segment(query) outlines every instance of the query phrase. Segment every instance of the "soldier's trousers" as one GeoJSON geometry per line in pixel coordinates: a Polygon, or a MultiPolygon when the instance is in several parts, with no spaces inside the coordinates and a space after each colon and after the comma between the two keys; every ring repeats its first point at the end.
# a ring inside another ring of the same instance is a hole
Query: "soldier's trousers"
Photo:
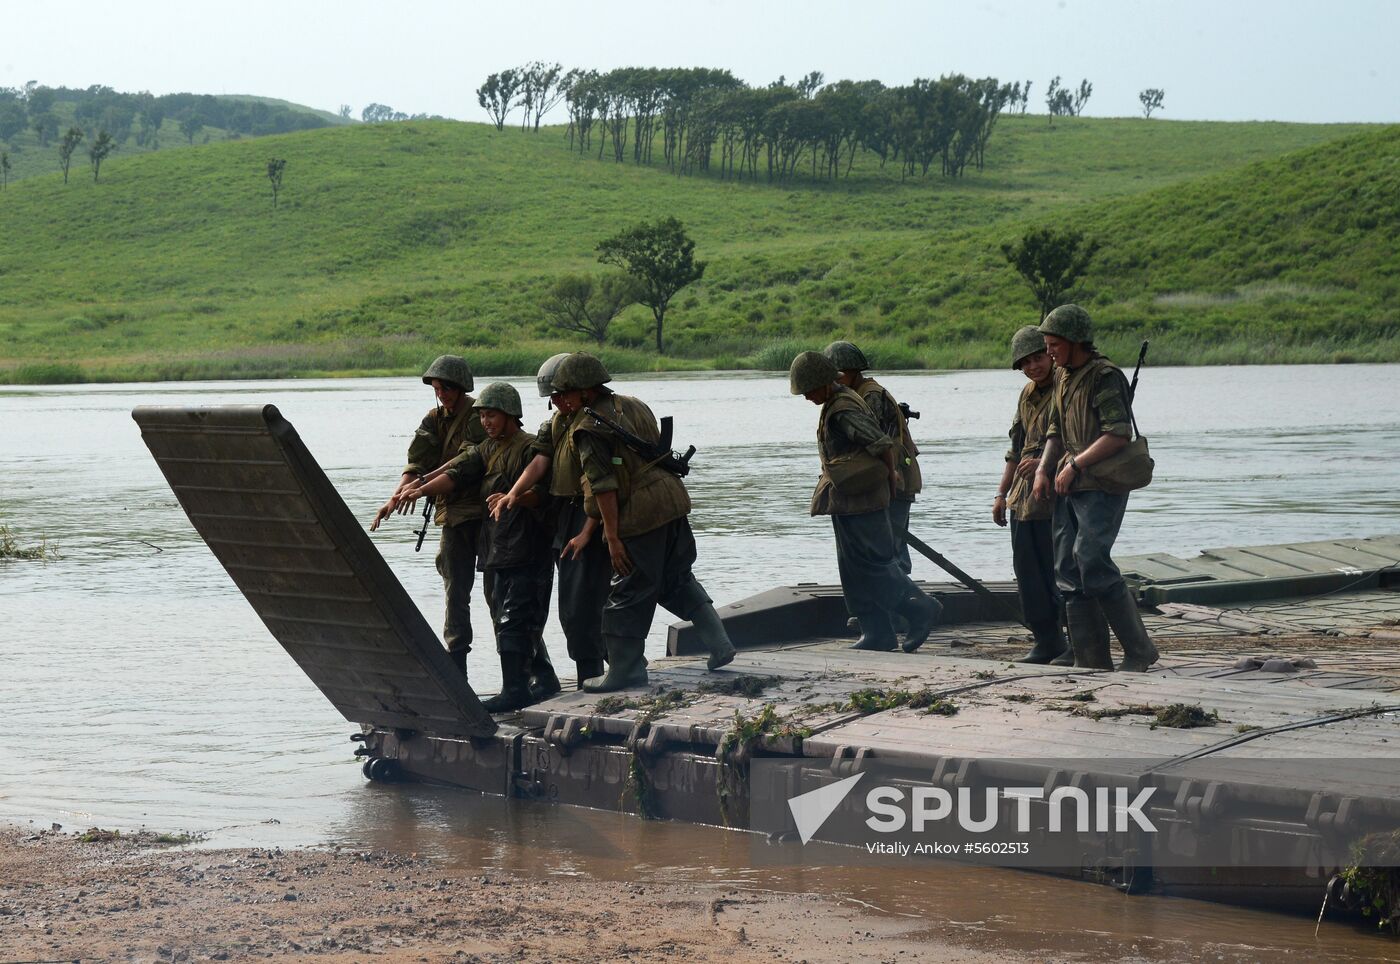
{"type": "Polygon", "coordinates": [[[492,569],[484,573],[484,582],[492,583],[493,593],[490,602],[498,653],[514,652],[533,654],[547,616],[548,590],[552,580],[552,565],[547,557],[533,564],[492,569]]]}
{"type": "Polygon", "coordinates": [[[444,583],[446,606],[443,639],[449,653],[464,664],[466,653],[470,651],[472,642],[472,631],[470,619],[470,598],[475,579],[481,520],[469,520],[453,525],[444,525],[441,529],[439,548],[435,559],[436,567],[444,583]]]}
{"type": "Polygon", "coordinates": [[[897,611],[908,600],[922,593],[898,564],[896,543],[891,529],[889,515],[884,509],[866,513],[831,516],[835,536],[839,574],[848,612],[862,621],[879,619],[897,611]]]}
{"type": "Polygon", "coordinates": [[[563,504],[560,508],[553,547],[558,569],[558,606],[560,622],[566,638],[568,654],[573,661],[601,661],[607,658],[602,638],[602,611],[608,595],[611,572],[610,558],[600,529],[577,559],[560,559],[559,554],[567,542],[580,532],[587,518],[580,499],[563,504]]]}
{"type": "Polygon", "coordinates": [[[913,501],[894,498],[888,508],[889,520],[896,546],[896,558],[901,569],[907,574],[912,573],[912,564],[908,544],[902,533],[909,531],[909,522],[913,501]]]}
{"type": "Polygon", "coordinates": [[[613,576],[603,617],[603,632],[608,636],[643,638],[648,633],[658,604],[681,619],[687,619],[701,605],[712,601],[693,575],[692,568],[697,556],[696,544],[687,518],[681,517],[644,534],[622,539],[633,566],[627,576],[613,576]]]}
{"type": "Polygon", "coordinates": [[[1092,489],[1057,498],[1054,510],[1053,525],[1056,583],[1066,601],[1078,598],[1101,598],[1114,592],[1123,582],[1121,574],[1109,555],[1120,529],[1128,499],[1127,494],[1112,494],[1092,489]]]}
{"type": "Polygon", "coordinates": [[[1013,554],[1012,561],[1024,620],[1029,627],[1042,623],[1059,624],[1061,599],[1056,580],[1053,526],[1052,519],[1018,520],[1012,512],[1009,523],[1013,554]]]}

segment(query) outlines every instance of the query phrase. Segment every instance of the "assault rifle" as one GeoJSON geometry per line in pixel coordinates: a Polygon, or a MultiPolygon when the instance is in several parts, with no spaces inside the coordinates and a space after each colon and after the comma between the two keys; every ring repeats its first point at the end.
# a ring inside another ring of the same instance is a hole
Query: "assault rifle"
{"type": "Polygon", "coordinates": [[[634,434],[615,421],[590,407],[585,407],[583,411],[618,437],[621,442],[642,458],[679,477],[685,477],[689,471],[689,462],[697,449],[691,444],[682,456],[671,450],[673,423],[671,415],[660,418],[660,439],[656,442],[650,442],[634,434]]]}
{"type": "Polygon", "coordinates": [[[907,402],[898,402],[898,407],[906,420],[918,419],[922,416],[919,412],[913,411],[907,402]]]}
{"type": "Polygon", "coordinates": [[[422,521],[421,528],[413,530],[417,538],[414,552],[421,552],[432,518],[432,513],[435,501],[431,495],[424,498],[425,505],[422,514],[422,521]]]}
{"type": "Polygon", "coordinates": [[[1144,363],[1150,342],[1149,340],[1144,340],[1141,344],[1140,351],[1135,369],[1130,385],[1130,401],[1134,398],[1140,370],[1144,363]]]}

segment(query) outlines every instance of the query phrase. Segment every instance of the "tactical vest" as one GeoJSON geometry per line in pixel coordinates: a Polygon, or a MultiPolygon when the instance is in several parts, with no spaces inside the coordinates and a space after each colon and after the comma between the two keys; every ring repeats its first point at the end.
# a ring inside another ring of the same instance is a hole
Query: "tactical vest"
{"type": "MultiPolygon", "coordinates": [[[[642,535],[690,513],[691,503],[683,482],[673,474],[644,459],[603,426],[584,414],[574,425],[570,432],[586,431],[608,441],[612,455],[612,464],[618,480],[618,534],[622,539],[642,535]]],[[[595,400],[594,407],[635,435],[649,442],[660,442],[660,433],[656,419],[649,407],[636,398],[609,393],[595,400]]],[[[587,481],[584,477],[581,482],[585,492],[585,511],[594,518],[602,518],[587,481]]]]}
{"type": "Polygon", "coordinates": [[[841,387],[833,390],[832,395],[823,406],[818,420],[817,437],[822,473],[808,508],[811,515],[830,515],[859,514],[888,508],[890,500],[888,472],[885,462],[866,451],[864,446],[854,445],[831,431],[832,418],[841,412],[859,412],[873,418],[869,408],[858,394],[847,388],[841,387]]]}
{"type": "MultiPolygon", "coordinates": [[[[1038,457],[1044,449],[1044,437],[1055,395],[1054,385],[1036,397],[1037,386],[1029,380],[1023,388],[1018,401],[1017,415],[1024,437],[1020,457],[1038,457]]],[[[1033,498],[1033,475],[1029,480],[1014,475],[1007,497],[1007,508],[1021,521],[1049,519],[1053,512],[1054,497],[1053,490],[1047,499],[1038,501],[1033,498]]]]}
{"type": "Polygon", "coordinates": [[[913,440],[904,414],[891,394],[874,379],[865,378],[856,390],[874,412],[876,407],[871,398],[882,396],[896,415],[898,436],[894,439],[902,451],[896,452],[896,466],[899,476],[899,486],[895,498],[905,501],[913,501],[915,496],[922,491],[922,475],[917,459],[919,451],[913,440]]]}
{"type": "MultiPolygon", "coordinates": [[[[1056,373],[1055,406],[1059,413],[1059,435],[1066,450],[1056,469],[1062,469],[1068,462],[1069,457],[1080,454],[1102,435],[1101,422],[1093,404],[1095,390],[1105,378],[1114,377],[1126,382],[1126,378],[1119,368],[1102,355],[1096,355],[1076,370],[1059,369],[1056,373]]],[[[1102,488],[1088,471],[1077,472],[1071,491],[1096,490],[1102,488]]]]}
{"type": "MultiPolygon", "coordinates": [[[[486,438],[477,413],[473,411],[474,397],[463,393],[458,403],[456,415],[448,417],[439,406],[430,413],[435,420],[438,434],[442,441],[438,467],[457,457],[464,445],[478,444],[486,438]]],[[[437,500],[435,522],[439,525],[455,525],[465,521],[480,520],[484,514],[484,503],[477,487],[467,486],[437,500]]]]}
{"type": "Polygon", "coordinates": [[[573,499],[583,496],[582,469],[577,449],[572,438],[572,430],[582,411],[569,415],[557,411],[550,422],[549,435],[553,447],[551,467],[550,494],[558,498],[573,499]]]}

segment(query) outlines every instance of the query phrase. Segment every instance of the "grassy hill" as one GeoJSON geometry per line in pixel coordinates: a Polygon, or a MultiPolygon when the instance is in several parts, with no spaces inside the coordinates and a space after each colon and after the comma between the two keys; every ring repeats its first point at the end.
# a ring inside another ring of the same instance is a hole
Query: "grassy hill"
{"type": "Polygon", "coordinates": [[[536,305],[545,286],[561,272],[595,269],[595,242],[640,219],[671,213],[685,222],[710,266],[703,281],[680,295],[668,317],[666,359],[649,352],[645,309],[633,308],[615,324],[607,355],[621,368],[785,366],[792,353],[845,335],[869,348],[881,367],[1000,365],[1008,332],[1036,316],[1030,297],[997,249],[1028,226],[1051,222],[1081,228],[1103,242],[1102,254],[1078,293],[1117,347],[1150,335],[1158,363],[1202,361],[1400,359],[1396,232],[1400,229],[1400,128],[1077,118],[1048,127],[1043,117],[1009,117],[996,130],[981,174],[903,182],[871,156],[857,158],[854,176],[835,185],[735,183],[570,155],[557,130],[533,134],[453,122],[419,122],[334,128],[108,160],[101,183],[48,175],[25,180],[0,195],[0,380],[180,378],[413,370],[442,350],[462,351],[488,374],[532,372],[542,354],[582,344],[550,333],[536,305]],[[263,168],[271,155],[288,159],[281,205],[274,210],[263,168]]]}

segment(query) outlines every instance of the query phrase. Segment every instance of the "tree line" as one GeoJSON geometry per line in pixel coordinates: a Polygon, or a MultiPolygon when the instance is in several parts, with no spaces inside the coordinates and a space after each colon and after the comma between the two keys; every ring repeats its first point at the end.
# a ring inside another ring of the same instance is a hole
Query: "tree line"
{"type": "Polygon", "coordinates": [[[8,141],[26,129],[33,131],[41,147],[47,147],[59,138],[61,122],[57,105],[71,105],[71,126],[83,130],[86,139],[95,140],[103,130],[118,148],[133,139],[140,148],[158,148],[160,130],[167,119],[174,120],[190,144],[205,127],[218,128],[239,135],[258,136],[324,127],[330,122],[313,114],[255,100],[242,100],[184,93],[155,96],[148,92],[124,93],[103,85],[93,85],[84,89],[42,86],[32,81],[20,88],[0,88],[0,141],[8,141]]]}
{"type": "Polygon", "coordinates": [[[536,63],[491,74],[477,91],[478,102],[501,130],[514,110],[522,107],[521,128],[538,130],[543,114],[562,101],[569,118],[565,134],[572,150],[620,162],[661,163],[676,173],[714,172],[724,178],[788,182],[803,172],[814,179],[836,179],[850,174],[860,150],[900,166],[902,176],[925,175],[936,168],[940,175],[954,178],[983,167],[987,145],[1002,111],[1028,97],[1029,83],[1003,83],[994,78],[973,79],[958,73],[889,88],[878,80],[827,82],[817,70],[792,83],[782,77],[765,87],[749,87],[726,70],[706,68],[619,68],[604,73],[536,63]]]}

